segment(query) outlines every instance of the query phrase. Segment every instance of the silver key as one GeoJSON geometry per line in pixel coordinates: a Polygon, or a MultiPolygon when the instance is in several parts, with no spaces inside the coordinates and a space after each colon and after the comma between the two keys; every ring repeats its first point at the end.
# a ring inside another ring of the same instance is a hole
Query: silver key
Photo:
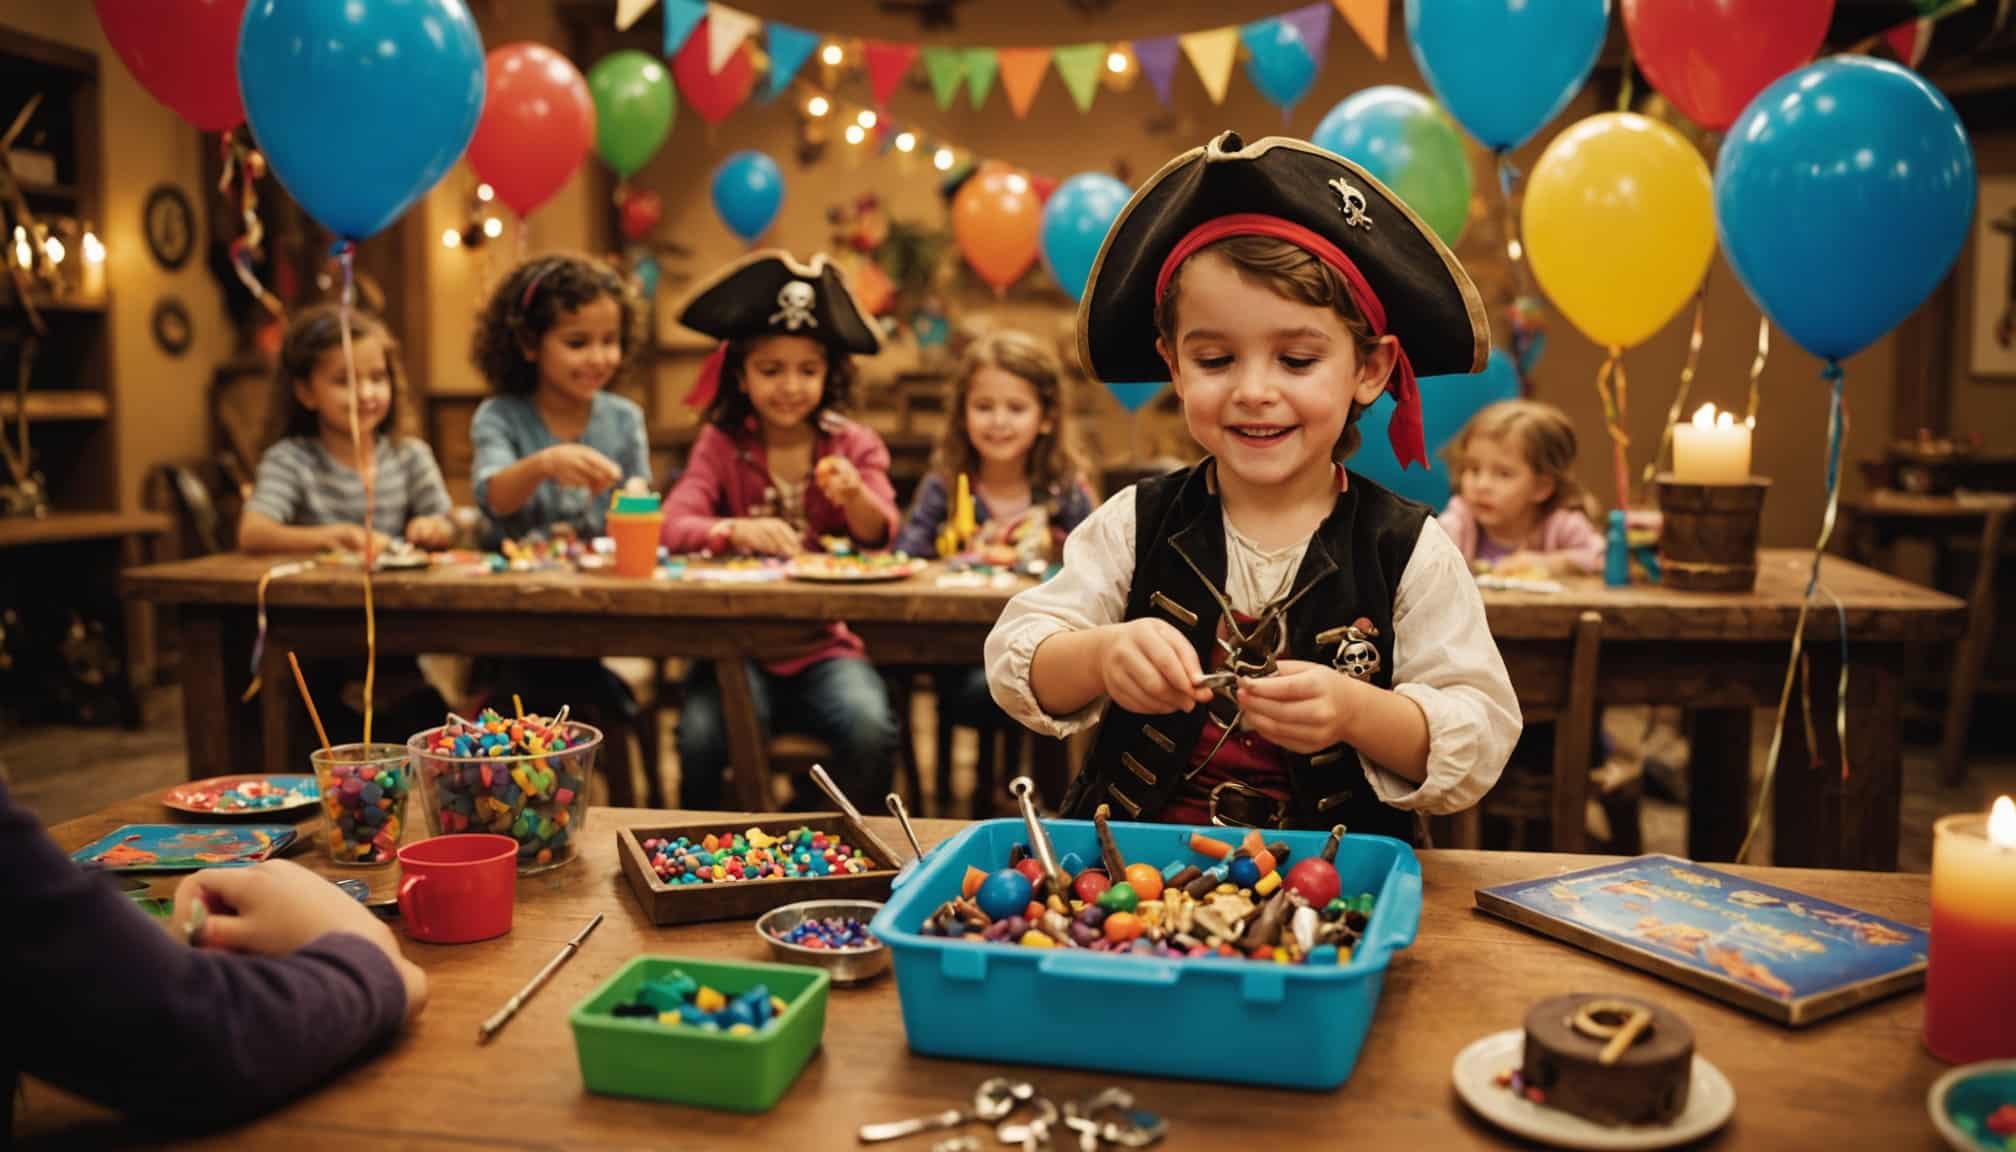
{"type": "Polygon", "coordinates": [[[951,1128],[975,1121],[994,1123],[1007,1117],[1022,1103],[1031,1099],[1036,1092],[1033,1084],[997,1076],[982,1082],[976,1090],[971,1105],[898,1121],[864,1125],[856,1132],[860,1143],[876,1143],[899,1139],[922,1132],[951,1128]]]}
{"type": "Polygon", "coordinates": [[[981,1152],[982,1145],[978,1139],[970,1135],[960,1135],[951,1137],[932,1145],[931,1152],[981,1152]]]}

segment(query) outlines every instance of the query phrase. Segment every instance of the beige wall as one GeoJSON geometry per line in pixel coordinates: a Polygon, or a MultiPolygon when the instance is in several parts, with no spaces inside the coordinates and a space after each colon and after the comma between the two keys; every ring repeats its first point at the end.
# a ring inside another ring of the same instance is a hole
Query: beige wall
{"type": "Polygon", "coordinates": [[[107,251],[107,275],[111,291],[110,372],[115,408],[116,489],[122,510],[139,508],[147,469],[160,461],[201,456],[209,444],[204,400],[212,366],[228,357],[234,345],[219,292],[207,269],[202,242],[217,193],[202,186],[201,148],[212,143],[144,91],[108,46],[89,3],[39,0],[0,0],[0,25],[99,55],[103,219],[96,222],[107,251]],[[178,271],[165,271],[148,253],[143,235],[142,206],[148,190],[165,181],[181,188],[196,208],[199,240],[189,261],[178,271]],[[189,350],[178,359],[161,352],[152,338],[148,316],[157,300],[168,293],[187,304],[195,337],[189,350]]]}

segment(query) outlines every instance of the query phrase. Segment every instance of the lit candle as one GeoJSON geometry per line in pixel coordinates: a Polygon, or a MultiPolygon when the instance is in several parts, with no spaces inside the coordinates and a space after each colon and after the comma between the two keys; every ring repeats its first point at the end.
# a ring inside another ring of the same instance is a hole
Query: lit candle
{"type": "Polygon", "coordinates": [[[1925,1006],[1925,1043],[1935,1056],[1952,1064],[2016,1057],[2016,803],[2007,795],[1997,798],[1989,815],[1974,813],[1944,817],[1936,822],[1931,886],[1932,920],[1925,1006]]]}
{"type": "Polygon", "coordinates": [[[1730,412],[1717,413],[1713,404],[1704,404],[1693,416],[1691,423],[1676,425],[1673,430],[1674,479],[1682,483],[1705,484],[1741,484],[1750,481],[1751,422],[1736,423],[1730,412]]]}
{"type": "Polygon", "coordinates": [[[105,290],[105,268],[106,252],[102,243],[88,227],[82,236],[81,243],[83,259],[83,270],[81,280],[81,290],[85,296],[95,298],[104,296],[105,290]]]}

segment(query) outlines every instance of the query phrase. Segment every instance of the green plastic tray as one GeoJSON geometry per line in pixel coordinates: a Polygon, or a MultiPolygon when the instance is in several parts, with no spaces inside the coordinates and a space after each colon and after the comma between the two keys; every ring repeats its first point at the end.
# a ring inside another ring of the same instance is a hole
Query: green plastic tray
{"type": "Polygon", "coordinates": [[[830,978],[824,970],[790,965],[716,962],[672,956],[645,955],[632,960],[571,1011],[569,1017],[584,1085],[592,1093],[629,1096],[739,1112],[763,1112],[776,1105],[822,1040],[830,978]],[[787,1007],[769,1028],[750,1035],[733,1035],[610,1015],[614,1005],[631,1000],[643,984],[677,969],[732,998],[762,984],[787,1007]]]}

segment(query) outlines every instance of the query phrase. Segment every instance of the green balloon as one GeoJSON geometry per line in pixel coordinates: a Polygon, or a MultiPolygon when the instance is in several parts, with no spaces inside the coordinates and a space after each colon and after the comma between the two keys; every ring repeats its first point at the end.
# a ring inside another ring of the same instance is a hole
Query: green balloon
{"type": "Polygon", "coordinates": [[[587,80],[596,111],[595,149],[599,157],[624,180],[640,169],[660,149],[674,122],[676,105],[672,81],[662,62],[640,51],[625,50],[603,57],[588,73],[587,80]]]}
{"type": "Polygon", "coordinates": [[[1325,116],[1310,137],[1311,142],[1360,165],[1389,188],[1449,246],[1455,246],[1468,220],[1474,178],[1462,136],[1441,108],[1420,93],[1390,85],[1361,90],[1342,101],[1325,116]]]}

